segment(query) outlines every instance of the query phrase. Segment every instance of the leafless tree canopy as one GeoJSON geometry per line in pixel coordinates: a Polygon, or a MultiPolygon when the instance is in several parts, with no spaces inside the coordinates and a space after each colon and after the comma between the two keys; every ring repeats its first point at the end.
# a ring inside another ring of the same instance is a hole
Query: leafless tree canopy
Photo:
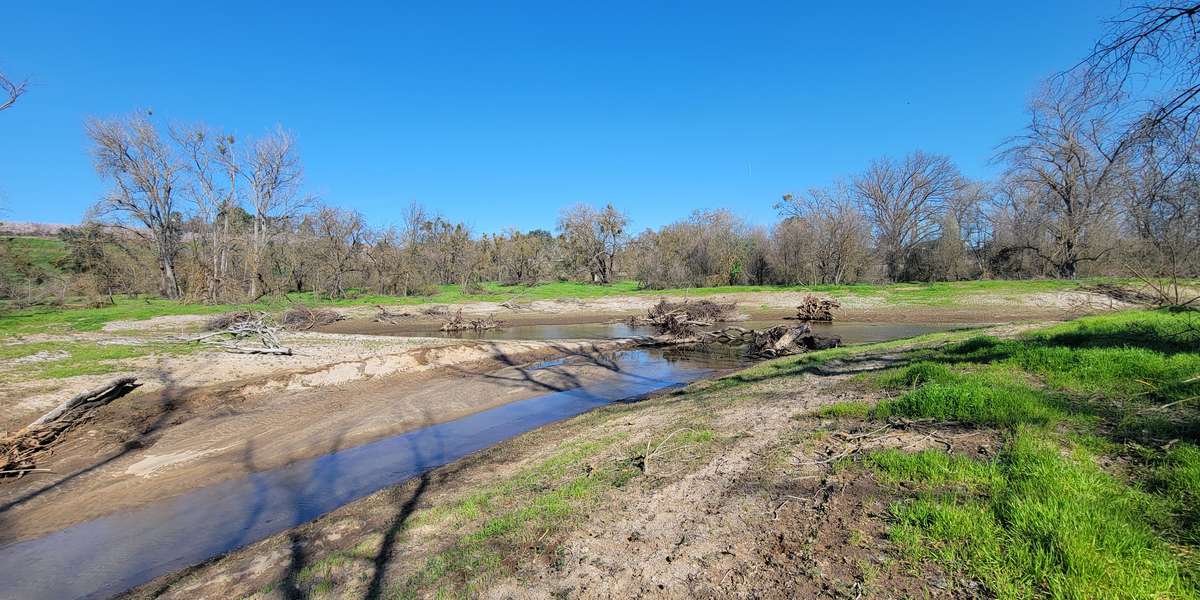
{"type": "Polygon", "coordinates": [[[965,187],[965,181],[948,157],[916,151],[899,160],[884,158],[876,160],[861,174],[854,178],[853,187],[861,199],[876,235],[878,248],[889,277],[894,280],[908,278],[913,259],[912,254],[917,247],[934,239],[940,232],[940,215],[952,198],[965,187]]]}
{"type": "Polygon", "coordinates": [[[1108,31],[1081,65],[1092,79],[1102,82],[1111,93],[1117,94],[1126,90],[1132,82],[1138,85],[1148,83],[1162,89],[1151,99],[1151,118],[1156,121],[1174,118],[1189,120],[1200,107],[1200,3],[1187,2],[1180,4],[1152,4],[1132,6],[1112,22],[1108,31]]]}
{"type": "Polygon", "coordinates": [[[23,95],[27,87],[27,81],[16,81],[9,78],[2,72],[0,72],[0,112],[13,106],[19,97],[23,95]]]}
{"type": "Polygon", "coordinates": [[[155,251],[160,277],[159,291],[164,297],[175,299],[181,296],[176,266],[182,243],[182,225],[178,208],[181,177],[185,167],[172,147],[166,143],[146,116],[139,114],[126,119],[89,121],[86,132],[93,143],[93,157],[97,172],[112,182],[114,188],[95,206],[99,215],[111,217],[130,231],[145,238],[155,251]]]}

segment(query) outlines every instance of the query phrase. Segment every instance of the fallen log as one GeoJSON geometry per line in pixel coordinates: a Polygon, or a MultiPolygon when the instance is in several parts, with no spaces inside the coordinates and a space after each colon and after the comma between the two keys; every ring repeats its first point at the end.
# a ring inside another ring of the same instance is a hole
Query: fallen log
{"type": "Polygon", "coordinates": [[[27,428],[43,425],[66,418],[81,411],[87,411],[110,402],[115,399],[120,397],[139,386],[135,377],[120,377],[100,387],[81,393],[62,403],[30,424],[27,428]]]}
{"type": "MultiPolygon", "coordinates": [[[[815,335],[807,324],[800,325],[779,325],[763,330],[746,329],[739,327],[727,327],[720,330],[696,334],[692,340],[702,343],[720,343],[730,345],[746,345],[746,356],[760,358],[771,358],[836,347],[840,345],[840,338],[815,335]]],[[[690,341],[685,338],[679,341],[690,341]]]]}
{"type": "Polygon", "coordinates": [[[401,320],[416,316],[411,313],[405,312],[392,312],[381,305],[376,305],[378,311],[374,317],[375,322],[385,323],[395,325],[399,325],[401,320]]]}
{"type": "Polygon", "coordinates": [[[36,467],[35,456],[55,444],[65,432],[75,425],[91,417],[94,411],[140,386],[135,377],[120,377],[102,386],[81,393],[67,400],[17,432],[0,439],[0,478],[21,477],[28,473],[48,471],[36,467]]]}

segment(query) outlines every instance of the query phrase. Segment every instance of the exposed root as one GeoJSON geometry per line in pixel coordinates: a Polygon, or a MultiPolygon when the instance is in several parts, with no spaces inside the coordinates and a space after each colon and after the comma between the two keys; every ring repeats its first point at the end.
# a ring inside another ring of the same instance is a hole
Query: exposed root
{"type": "Polygon", "coordinates": [[[830,322],[834,320],[833,310],[840,308],[840,303],[836,300],[832,298],[821,298],[807,293],[802,300],[801,305],[797,307],[797,319],[803,321],[830,322]]]}
{"type": "Polygon", "coordinates": [[[645,317],[632,317],[627,321],[632,325],[647,325],[655,327],[659,333],[675,336],[695,335],[702,327],[709,327],[715,323],[730,321],[737,318],[736,303],[717,303],[709,300],[689,301],[675,303],[662,300],[651,308],[645,317]]]}

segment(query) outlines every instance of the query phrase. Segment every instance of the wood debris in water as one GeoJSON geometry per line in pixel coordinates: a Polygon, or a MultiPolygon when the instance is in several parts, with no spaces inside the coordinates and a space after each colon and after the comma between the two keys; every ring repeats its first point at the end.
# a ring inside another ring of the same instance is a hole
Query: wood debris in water
{"type": "Polygon", "coordinates": [[[503,326],[505,322],[495,319],[490,315],[481,319],[467,319],[463,317],[461,308],[453,315],[441,327],[441,331],[448,332],[471,331],[481,331],[499,328],[503,326]]]}
{"type": "Polygon", "coordinates": [[[771,358],[837,347],[841,342],[840,338],[816,335],[806,323],[798,325],[779,325],[762,330],[747,329],[739,327],[726,327],[720,330],[700,333],[697,337],[702,343],[718,343],[734,345],[745,345],[748,356],[759,358],[771,358]]]}

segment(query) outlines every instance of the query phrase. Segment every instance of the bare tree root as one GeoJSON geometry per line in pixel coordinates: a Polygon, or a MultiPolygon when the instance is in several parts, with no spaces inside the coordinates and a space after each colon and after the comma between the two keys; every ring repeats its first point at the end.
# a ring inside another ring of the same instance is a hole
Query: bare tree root
{"type": "Polygon", "coordinates": [[[797,308],[797,314],[796,319],[803,321],[830,322],[834,320],[834,316],[833,311],[840,308],[840,303],[836,300],[832,298],[822,298],[807,293],[803,298],[801,303],[797,308]]]}

